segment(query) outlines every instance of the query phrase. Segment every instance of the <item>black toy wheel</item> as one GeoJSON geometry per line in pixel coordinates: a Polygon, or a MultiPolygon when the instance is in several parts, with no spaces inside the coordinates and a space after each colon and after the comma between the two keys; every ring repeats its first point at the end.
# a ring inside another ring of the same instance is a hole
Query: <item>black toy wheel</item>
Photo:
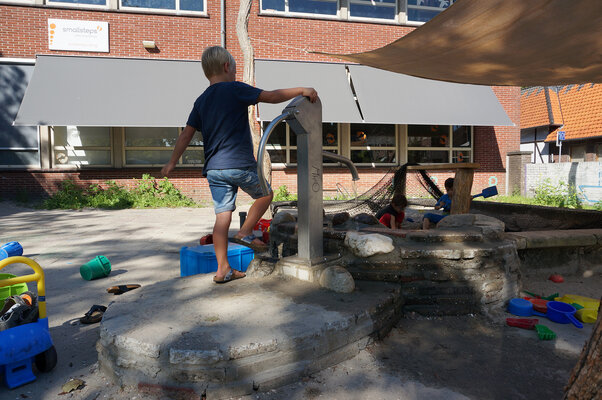
{"type": "Polygon", "coordinates": [[[52,370],[56,366],[57,362],[57,353],[54,345],[48,349],[43,352],[36,355],[35,358],[35,364],[37,368],[40,372],[48,372],[52,370]]]}

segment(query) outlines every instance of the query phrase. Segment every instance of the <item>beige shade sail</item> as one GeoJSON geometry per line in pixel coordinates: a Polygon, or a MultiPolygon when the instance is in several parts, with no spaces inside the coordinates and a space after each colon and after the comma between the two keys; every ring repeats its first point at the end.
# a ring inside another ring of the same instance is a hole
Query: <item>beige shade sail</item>
{"type": "Polygon", "coordinates": [[[405,36],[386,46],[370,51],[351,54],[328,54],[335,57],[373,67],[423,78],[462,83],[507,86],[544,86],[602,82],[602,0],[457,0],[454,4],[427,23],[405,36]]]}

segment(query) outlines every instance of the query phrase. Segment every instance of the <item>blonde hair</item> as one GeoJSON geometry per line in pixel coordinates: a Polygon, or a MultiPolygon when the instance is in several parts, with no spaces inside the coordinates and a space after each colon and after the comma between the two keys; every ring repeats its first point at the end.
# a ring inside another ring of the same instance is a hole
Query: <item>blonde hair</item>
{"type": "Polygon", "coordinates": [[[220,46],[211,46],[213,47],[208,47],[203,51],[202,58],[202,66],[205,74],[207,78],[220,74],[223,70],[223,65],[226,63],[230,63],[231,67],[235,65],[235,61],[231,54],[224,48],[220,46]]]}

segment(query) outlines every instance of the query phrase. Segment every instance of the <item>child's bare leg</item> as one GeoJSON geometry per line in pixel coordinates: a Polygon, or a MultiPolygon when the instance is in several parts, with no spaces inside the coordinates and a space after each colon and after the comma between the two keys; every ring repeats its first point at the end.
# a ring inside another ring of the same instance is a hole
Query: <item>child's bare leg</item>
{"type": "MultiPolygon", "coordinates": [[[[230,266],[227,258],[228,244],[228,232],[231,221],[232,211],[228,211],[217,214],[213,232],[213,240],[214,248],[218,265],[218,269],[215,276],[219,279],[223,279],[230,269],[230,266]]],[[[245,274],[239,271],[233,271],[234,274],[244,276],[245,274]]]]}
{"type": "MultiPolygon", "coordinates": [[[[253,234],[253,229],[259,220],[264,214],[268,208],[273,198],[273,193],[271,193],[267,196],[261,197],[255,201],[249,210],[247,216],[243,225],[235,237],[242,238],[253,234]]],[[[259,238],[255,242],[260,243],[259,238]]]]}

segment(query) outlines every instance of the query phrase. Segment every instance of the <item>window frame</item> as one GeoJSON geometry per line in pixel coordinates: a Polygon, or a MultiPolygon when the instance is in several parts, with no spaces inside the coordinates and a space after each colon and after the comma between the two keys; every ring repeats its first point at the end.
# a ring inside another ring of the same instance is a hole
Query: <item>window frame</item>
{"type": "MultiPolygon", "coordinates": [[[[164,163],[156,164],[127,164],[126,151],[166,151],[173,152],[175,146],[132,146],[126,147],[126,128],[122,126],[121,145],[121,152],[122,166],[125,168],[135,168],[158,167],[164,166],[164,163]]],[[[204,167],[204,163],[198,164],[187,164],[183,163],[183,159],[184,153],[178,160],[176,167],[204,167]]],[[[204,156],[204,146],[194,145],[188,145],[185,151],[190,150],[202,150],[204,156]]],[[[165,128],[173,128],[178,130],[178,137],[182,134],[184,127],[162,127],[165,128]]]]}
{"type": "Polygon", "coordinates": [[[351,16],[351,8],[350,6],[352,3],[357,4],[365,4],[367,1],[357,0],[347,0],[347,19],[351,21],[379,22],[380,23],[401,23],[400,15],[400,1],[406,1],[404,0],[397,0],[391,5],[387,5],[391,3],[385,3],[387,8],[393,7],[395,11],[393,19],[386,19],[370,17],[351,16]]]}
{"type": "Polygon", "coordinates": [[[37,135],[38,139],[38,147],[0,147],[0,151],[28,152],[38,152],[38,163],[36,164],[14,165],[16,164],[0,164],[0,168],[5,169],[20,169],[41,168],[42,162],[41,140],[40,127],[36,126],[37,135]]]}
{"type": "Polygon", "coordinates": [[[394,145],[390,146],[352,146],[350,140],[351,130],[351,126],[356,123],[348,123],[348,131],[347,129],[348,137],[348,144],[345,156],[351,160],[351,151],[364,150],[370,151],[375,150],[395,150],[395,162],[391,163],[355,163],[353,164],[359,167],[370,167],[372,168],[377,167],[396,166],[400,165],[400,154],[399,150],[400,140],[400,136],[399,132],[400,128],[400,124],[368,124],[371,125],[394,125],[394,135],[395,141],[394,145]]]}
{"type": "Polygon", "coordinates": [[[336,7],[337,11],[335,15],[308,13],[289,11],[289,7],[288,0],[284,0],[285,11],[271,10],[263,10],[263,0],[259,0],[259,15],[270,16],[302,17],[335,20],[343,19],[341,17],[342,0],[322,0],[325,2],[336,2],[336,7]]]}
{"type": "Polygon", "coordinates": [[[140,7],[122,6],[122,0],[117,0],[117,9],[125,11],[158,14],[194,15],[201,16],[207,16],[207,0],[202,0],[203,6],[203,11],[179,10],[180,0],[175,0],[175,9],[166,9],[152,8],[140,7]]]}
{"type": "Polygon", "coordinates": [[[0,4],[19,5],[34,5],[39,4],[37,0],[1,0],[0,3],[0,4]]]}
{"type": "Polygon", "coordinates": [[[49,7],[58,8],[77,8],[97,10],[107,10],[112,8],[111,6],[112,0],[105,0],[105,5],[87,4],[72,3],[59,1],[46,0],[42,0],[42,4],[49,7]]]}
{"type": "MultiPolygon", "coordinates": [[[[297,151],[297,146],[291,145],[290,134],[291,136],[290,127],[285,121],[279,122],[285,125],[285,145],[280,144],[266,143],[265,151],[284,150],[285,152],[285,163],[271,163],[275,167],[282,168],[297,167],[297,163],[291,163],[291,150],[297,151]]],[[[337,154],[341,155],[341,123],[335,123],[337,126],[337,146],[322,146],[322,151],[330,151],[335,150],[337,154]]],[[[341,165],[337,162],[329,162],[323,163],[323,167],[331,167],[341,165]]],[[[261,134],[264,134],[264,123],[266,127],[269,123],[268,121],[262,121],[261,128],[261,134]]],[[[323,122],[324,124],[329,122],[323,122]]]]}
{"type": "MultiPolygon", "coordinates": [[[[350,3],[363,4],[359,1],[351,0],[337,0],[337,15],[292,12],[288,10],[288,0],[285,0],[285,11],[271,10],[263,10],[263,0],[259,1],[259,16],[293,17],[332,20],[351,21],[385,24],[401,25],[406,26],[422,26],[425,22],[408,20],[408,9],[422,8],[430,10],[445,10],[438,7],[424,6],[409,6],[408,0],[396,0],[393,6],[395,9],[395,17],[392,19],[385,19],[369,17],[359,17],[350,15],[350,3]]],[[[451,0],[450,7],[456,0],[451,0]]]]}
{"type": "Polygon", "coordinates": [[[112,168],[115,162],[114,157],[113,135],[114,137],[113,127],[107,127],[109,130],[109,146],[84,146],[56,145],[55,140],[55,126],[49,126],[50,132],[50,149],[51,155],[50,162],[51,168],[66,169],[75,169],[98,168],[112,168]],[[93,151],[109,151],[110,159],[110,164],[61,164],[56,161],[56,150],[63,151],[84,151],[88,150],[93,151]]]}
{"type": "MultiPolygon", "coordinates": [[[[453,126],[457,125],[447,125],[449,134],[449,145],[445,147],[423,147],[409,146],[409,130],[409,126],[415,124],[406,124],[406,160],[409,160],[409,151],[448,151],[448,159],[447,163],[458,163],[453,161],[453,151],[470,151],[470,156],[466,163],[472,163],[474,159],[474,126],[470,125],[458,125],[461,126],[466,126],[470,128],[470,147],[463,147],[453,146],[453,126]]],[[[434,164],[441,164],[439,163],[431,163],[434,164]]]]}
{"type": "Polygon", "coordinates": [[[450,4],[445,8],[436,7],[428,6],[410,5],[408,0],[399,0],[404,2],[405,6],[403,10],[405,17],[405,24],[410,25],[416,26],[420,26],[427,22],[410,20],[409,17],[409,9],[422,10],[433,11],[440,10],[438,14],[453,5],[456,0],[449,0],[450,4]]]}

